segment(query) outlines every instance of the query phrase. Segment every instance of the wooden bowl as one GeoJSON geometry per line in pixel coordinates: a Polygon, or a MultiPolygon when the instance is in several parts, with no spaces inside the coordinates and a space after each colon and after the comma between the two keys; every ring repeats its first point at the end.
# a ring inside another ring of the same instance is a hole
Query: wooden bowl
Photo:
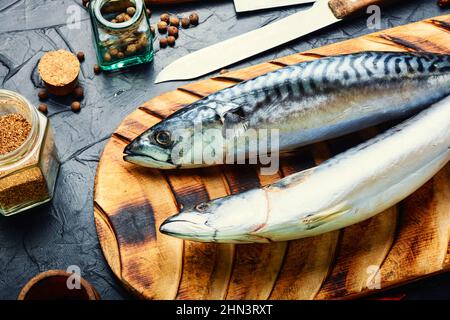
{"type": "Polygon", "coordinates": [[[72,274],[62,270],[50,270],[39,274],[30,280],[22,289],[17,299],[20,300],[101,300],[100,296],[92,285],[82,278],[80,280],[80,289],[69,289],[66,284],[67,280],[72,274]]]}

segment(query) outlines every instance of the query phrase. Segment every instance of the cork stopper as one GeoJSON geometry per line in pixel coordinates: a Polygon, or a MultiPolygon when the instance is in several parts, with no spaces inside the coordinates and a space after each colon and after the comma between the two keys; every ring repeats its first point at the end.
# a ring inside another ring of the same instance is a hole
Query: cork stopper
{"type": "Polygon", "coordinates": [[[56,95],[66,95],[72,92],[76,85],[77,85],[80,68],[80,63],[76,56],[70,52],[65,50],[59,50],[57,51],[52,51],[44,54],[39,63],[38,69],[41,77],[49,92],[56,95]]]}

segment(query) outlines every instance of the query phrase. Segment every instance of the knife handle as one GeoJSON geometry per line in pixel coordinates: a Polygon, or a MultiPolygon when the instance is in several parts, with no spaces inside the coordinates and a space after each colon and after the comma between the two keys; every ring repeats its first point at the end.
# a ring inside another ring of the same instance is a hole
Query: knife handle
{"type": "Polygon", "coordinates": [[[333,13],[336,18],[341,19],[345,18],[351,15],[357,14],[371,5],[375,5],[388,4],[394,2],[394,0],[330,0],[328,4],[333,13]]]}

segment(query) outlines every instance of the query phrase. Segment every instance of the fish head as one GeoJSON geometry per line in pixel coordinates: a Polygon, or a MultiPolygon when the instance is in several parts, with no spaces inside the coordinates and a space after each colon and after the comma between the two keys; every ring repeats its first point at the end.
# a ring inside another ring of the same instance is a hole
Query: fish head
{"type": "Polygon", "coordinates": [[[260,189],[254,189],[237,195],[225,197],[199,204],[193,208],[181,211],[180,213],[169,218],[160,226],[160,231],[165,234],[187,240],[203,242],[238,243],[268,242],[271,240],[256,235],[254,232],[265,226],[267,217],[268,208],[264,190],[260,189]]]}
{"type": "Polygon", "coordinates": [[[205,154],[219,154],[220,159],[223,153],[222,132],[222,122],[220,117],[214,109],[203,105],[183,109],[153,126],[139,136],[126,147],[124,151],[125,155],[123,160],[146,167],[161,169],[193,168],[203,166],[205,154]]]}

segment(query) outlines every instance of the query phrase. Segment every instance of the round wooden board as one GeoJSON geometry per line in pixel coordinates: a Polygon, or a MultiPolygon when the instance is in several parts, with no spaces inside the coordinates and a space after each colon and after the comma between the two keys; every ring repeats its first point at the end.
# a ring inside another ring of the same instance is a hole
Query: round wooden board
{"type": "Polygon", "coordinates": [[[179,208],[274,182],[284,176],[314,166],[331,156],[376,134],[376,128],[302,149],[295,155],[282,159],[280,171],[272,176],[261,176],[255,166],[224,166],[197,170],[163,171],[139,167],[122,161],[123,149],[133,139],[142,132],[180,108],[216,91],[281,67],[323,56],[369,50],[450,52],[450,15],[436,18],[392,29],[280,59],[185,86],[152,99],[140,107],[123,121],[106,146],[100,161],[95,184],[94,215],[101,246],[111,269],[124,286],[141,298],[150,299],[330,299],[354,297],[379,290],[378,279],[382,289],[415,280],[450,268],[448,252],[450,217],[450,165],[401,204],[357,225],[316,237],[287,242],[249,245],[225,245],[185,242],[159,233],[159,226],[167,217],[178,212],[179,208]]]}

